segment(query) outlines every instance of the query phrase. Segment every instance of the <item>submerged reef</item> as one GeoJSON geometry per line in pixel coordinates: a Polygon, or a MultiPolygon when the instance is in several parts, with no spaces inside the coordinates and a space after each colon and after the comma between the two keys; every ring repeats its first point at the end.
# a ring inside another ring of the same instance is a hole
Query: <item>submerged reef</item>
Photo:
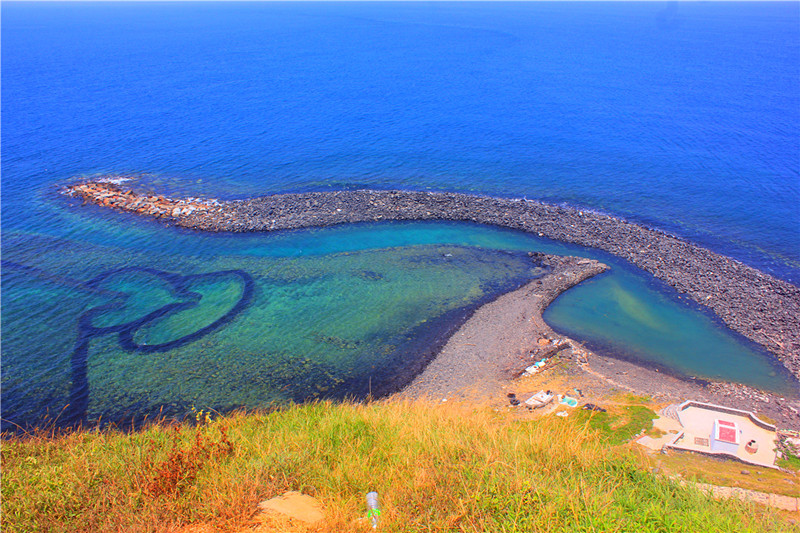
{"type": "MultiPolygon", "coordinates": [[[[77,280],[64,280],[88,292],[104,296],[107,302],[88,308],[77,319],[77,337],[70,359],[71,373],[69,402],[60,416],[60,424],[70,426],[86,425],[91,392],[91,385],[88,378],[90,345],[94,340],[104,336],[114,336],[120,347],[127,352],[143,354],[168,351],[193,342],[218,329],[232,320],[249,306],[253,298],[255,284],[251,275],[241,270],[218,271],[201,274],[184,275],[141,267],[120,267],[102,272],[92,279],[85,282],[77,280]],[[217,308],[218,317],[208,323],[191,322],[189,330],[176,332],[162,327],[164,323],[183,313],[195,311],[205,305],[201,293],[195,290],[196,284],[221,281],[241,286],[240,291],[236,298],[217,308]],[[139,276],[142,286],[160,284],[169,289],[170,299],[164,302],[149,302],[144,307],[132,297],[131,288],[115,288],[114,281],[123,281],[126,276],[139,276]],[[147,331],[149,327],[155,327],[155,336],[147,331]],[[160,338],[159,334],[167,334],[166,338],[160,338]],[[157,342],[149,342],[154,337],[157,342]]],[[[3,260],[0,264],[5,269],[20,271],[53,279],[51,275],[34,267],[3,260]]],[[[152,364],[143,359],[141,365],[152,364]]]]}
{"type": "Polygon", "coordinates": [[[775,355],[794,376],[800,379],[800,288],[735,260],[663,232],[608,215],[535,201],[441,192],[393,191],[366,190],[280,194],[235,201],[199,200],[174,200],[161,197],[144,197],[111,183],[95,182],[69,186],[64,192],[90,203],[162,218],[182,227],[215,232],[242,232],[269,231],[362,222],[432,220],[473,222],[531,232],[543,237],[606,251],[631,262],[717,314],[728,327],[763,346],[775,355]],[[142,209],[145,204],[158,207],[142,209]]]}

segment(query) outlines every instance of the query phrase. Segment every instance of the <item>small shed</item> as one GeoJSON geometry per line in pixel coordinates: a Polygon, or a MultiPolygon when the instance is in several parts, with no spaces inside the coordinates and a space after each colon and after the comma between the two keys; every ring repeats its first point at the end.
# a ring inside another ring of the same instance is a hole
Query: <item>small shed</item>
{"type": "Polygon", "coordinates": [[[735,422],[716,419],[714,423],[710,446],[712,452],[720,452],[733,454],[737,454],[740,442],[740,431],[737,423],[735,422]]]}

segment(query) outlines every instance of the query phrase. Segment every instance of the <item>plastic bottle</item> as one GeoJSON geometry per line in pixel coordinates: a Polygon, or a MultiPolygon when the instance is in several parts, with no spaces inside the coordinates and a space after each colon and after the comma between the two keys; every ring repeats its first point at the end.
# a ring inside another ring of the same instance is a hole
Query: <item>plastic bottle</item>
{"type": "Polygon", "coordinates": [[[371,521],[373,529],[377,529],[381,513],[378,501],[378,493],[374,491],[367,493],[366,497],[367,505],[368,509],[367,516],[371,521]]]}

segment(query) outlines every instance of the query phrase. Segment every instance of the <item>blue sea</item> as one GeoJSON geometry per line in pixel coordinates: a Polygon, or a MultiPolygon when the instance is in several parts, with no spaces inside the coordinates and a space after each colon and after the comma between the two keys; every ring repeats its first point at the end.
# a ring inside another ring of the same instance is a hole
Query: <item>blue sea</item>
{"type": "Polygon", "coordinates": [[[160,414],[179,416],[196,408],[229,409],[324,397],[357,397],[398,389],[425,364],[432,348],[473,308],[539,274],[524,253],[534,250],[599,257],[613,270],[561,296],[545,315],[552,326],[602,352],[652,365],[682,376],[736,381],[782,392],[796,392],[796,383],[761,349],[726,329],[719,320],[625,262],[599,253],[496,228],[444,223],[376,224],[254,235],[204,235],[69,202],[57,190],[75,180],[108,175],[131,177],[131,187],[173,194],[230,199],[281,192],[362,188],[436,190],[539,199],[607,212],[676,234],[796,284],[800,281],[800,4],[793,2],[429,2],[395,3],[236,2],[114,3],[2,2],[2,429],[41,424],[139,421],[160,414]]]}

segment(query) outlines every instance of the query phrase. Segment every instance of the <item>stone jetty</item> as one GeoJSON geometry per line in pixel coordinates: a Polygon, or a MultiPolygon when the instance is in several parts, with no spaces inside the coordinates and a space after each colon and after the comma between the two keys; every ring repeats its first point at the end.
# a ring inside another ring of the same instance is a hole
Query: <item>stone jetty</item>
{"type": "Polygon", "coordinates": [[[176,218],[211,209],[218,202],[201,200],[196,198],[178,199],[168,198],[162,195],[140,195],[131,190],[125,190],[115,183],[111,182],[85,182],[68,187],[64,190],[68,195],[81,198],[84,202],[159,218],[176,218]]]}
{"type": "Polygon", "coordinates": [[[93,182],[74,185],[65,189],[66,194],[83,198],[87,202],[165,219],[179,226],[213,232],[247,232],[280,230],[351,223],[402,220],[442,220],[480,223],[525,231],[552,239],[602,250],[620,257],[643,269],[718,315],[728,327],[761,345],[774,354],[793,375],[800,378],[800,287],[667,233],[604,214],[535,201],[441,192],[363,190],[282,194],[225,202],[191,199],[177,200],[156,196],[138,196],[130,191],[123,192],[114,184],[93,182]]]}

